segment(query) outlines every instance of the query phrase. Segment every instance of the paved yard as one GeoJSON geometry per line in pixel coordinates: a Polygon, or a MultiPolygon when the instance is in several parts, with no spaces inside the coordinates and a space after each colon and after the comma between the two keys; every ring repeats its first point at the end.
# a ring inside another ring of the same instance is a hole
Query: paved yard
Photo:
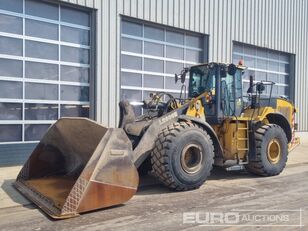
{"type": "Polygon", "coordinates": [[[171,192],[157,183],[152,184],[142,187],[134,197],[124,205],[85,214],[79,217],[66,220],[56,221],[51,220],[33,205],[29,203],[10,187],[18,168],[9,168],[10,173],[0,170],[2,192],[0,192],[0,230],[105,230],[236,230],[308,230],[308,138],[306,134],[302,139],[302,144],[290,154],[287,167],[282,174],[278,176],[265,178],[252,176],[244,171],[226,172],[218,168],[214,169],[211,177],[200,189],[188,192],[171,192]],[[255,222],[246,221],[239,224],[247,226],[228,226],[227,218],[229,213],[238,214],[243,218],[250,215],[256,219],[256,215],[267,219],[271,216],[289,219],[278,223],[267,220],[257,227],[255,222]],[[219,224],[225,226],[204,226],[209,224],[204,222],[207,218],[218,214],[219,219],[223,216],[223,223],[212,220],[215,225],[219,224]],[[290,226],[279,227],[275,226],[265,227],[260,225],[274,225],[281,224],[290,226]],[[300,217],[303,227],[297,227],[300,223],[300,217]],[[186,221],[192,223],[183,223],[183,216],[186,221]]]}

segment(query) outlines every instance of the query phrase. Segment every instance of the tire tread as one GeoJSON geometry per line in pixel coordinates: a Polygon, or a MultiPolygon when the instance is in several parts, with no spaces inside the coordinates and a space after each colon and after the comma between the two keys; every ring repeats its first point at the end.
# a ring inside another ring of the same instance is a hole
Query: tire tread
{"type": "MultiPolygon", "coordinates": [[[[176,137],[187,129],[193,127],[197,129],[202,130],[203,134],[207,136],[208,140],[210,141],[212,150],[214,150],[212,139],[210,137],[201,127],[196,124],[191,122],[181,121],[170,125],[165,128],[159,133],[158,137],[155,142],[155,146],[151,153],[152,168],[155,174],[159,180],[161,182],[169,188],[173,190],[180,191],[184,191],[199,188],[203,184],[205,180],[197,186],[186,186],[178,184],[175,179],[169,167],[169,160],[168,155],[165,151],[170,149],[170,144],[172,143],[172,139],[176,137]]],[[[214,151],[211,158],[214,162],[214,151]]],[[[212,164],[210,169],[212,171],[212,164]]],[[[207,175],[205,179],[208,177],[207,175]]]]}
{"type": "MultiPolygon", "coordinates": [[[[284,132],[281,127],[275,124],[266,124],[268,125],[264,125],[258,129],[255,133],[256,143],[256,149],[257,161],[249,161],[249,163],[245,166],[246,170],[254,174],[260,175],[263,176],[274,176],[280,174],[280,172],[271,171],[271,170],[266,168],[263,162],[261,157],[262,153],[262,143],[265,142],[265,136],[266,132],[270,129],[274,129],[281,130],[282,134],[284,132]]],[[[286,162],[283,165],[282,169],[284,169],[286,162]]]]}

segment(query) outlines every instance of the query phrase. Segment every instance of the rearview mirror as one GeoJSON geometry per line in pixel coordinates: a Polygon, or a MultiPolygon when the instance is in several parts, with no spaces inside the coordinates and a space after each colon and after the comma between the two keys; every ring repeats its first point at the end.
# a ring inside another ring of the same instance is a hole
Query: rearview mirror
{"type": "Polygon", "coordinates": [[[186,72],[183,72],[181,75],[181,82],[182,84],[185,83],[186,76],[186,72]]]}
{"type": "Polygon", "coordinates": [[[256,89],[259,94],[262,94],[265,89],[265,85],[261,82],[259,83],[257,83],[256,89]]]}
{"type": "Polygon", "coordinates": [[[181,72],[181,73],[180,75],[176,74],[175,75],[175,83],[177,83],[180,77],[181,80],[181,83],[184,84],[186,79],[186,74],[188,73],[189,69],[190,68],[184,68],[181,72]]]}
{"type": "Polygon", "coordinates": [[[179,82],[178,81],[178,76],[179,75],[175,74],[175,83],[179,82]]]}
{"type": "Polygon", "coordinates": [[[234,75],[235,74],[237,69],[236,65],[232,64],[231,63],[228,67],[228,74],[230,75],[234,75]]]}

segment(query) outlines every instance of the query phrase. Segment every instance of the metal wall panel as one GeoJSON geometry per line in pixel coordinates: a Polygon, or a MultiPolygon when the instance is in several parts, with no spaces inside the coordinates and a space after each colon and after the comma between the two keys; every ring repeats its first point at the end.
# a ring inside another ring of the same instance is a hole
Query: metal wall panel
{"type": "Polygon", "coordinates": [[[0,167],[9,166],[19,165],[23,165],[27,159],[34,149],[37,144],[38,143],[23,143],[18,145],[14,144],[10,144],[0,145],[0,167]]]}
{"type": "Polygon", "coordinates": [[[295,54],[295,102],[299,110],[298,117],[300,130],[308,130],[308,122],[307,118],[308,108],[308,89],[305,69],[307,62],[307,48],[306,39],[308,31],[307,22],[307,1],[302,0],[187,0],[70,0],[64,1],[97,9],[97,79],[97,120],[111,126],[115,126],[118,116],[117,103],[119,99],[119,83],[120,25],[121,15],[133,17],[140,19],[202,33],[209,34],[209,61],[232,62],[232,42],[236,41],[295,54]]]}

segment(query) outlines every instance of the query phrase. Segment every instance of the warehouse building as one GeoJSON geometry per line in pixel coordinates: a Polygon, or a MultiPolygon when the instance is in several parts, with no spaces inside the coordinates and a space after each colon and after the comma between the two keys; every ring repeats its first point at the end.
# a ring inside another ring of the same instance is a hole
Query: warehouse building
{"type": "MultiPolygon", "coordinates": [[[[241,58],[249,68],[248,73],[255,76],[257,80],[267,80],[277,82],[272,92],[276,96],[282,96],[294,100],[299,110],[297,118],[300,131],[308,130],[307,112],[307,102],[308,92],[306,71],[307,65],[307,32],[308,2],[304,0],[140,0],[77,0],[55,1],[31,0],[0,0],[0,166],[21,164],[29,154],[51,124],[61,117],[72,116],[88,117],[108,126],[116,126],[119,115],[118,101],[122,99],[137,101],[147,98],[150,92],[165,91],[178,96],[181,85],[174,82],[174,73],[179,73],[183,67],[199,63],[215,61],[237,63],[241,58]]],[[[248,83],[247,75],[242,83],[245,90],[248,83]]],[[[135,107],[136,113],[142,113],[142,108],[135,107]]]]}

